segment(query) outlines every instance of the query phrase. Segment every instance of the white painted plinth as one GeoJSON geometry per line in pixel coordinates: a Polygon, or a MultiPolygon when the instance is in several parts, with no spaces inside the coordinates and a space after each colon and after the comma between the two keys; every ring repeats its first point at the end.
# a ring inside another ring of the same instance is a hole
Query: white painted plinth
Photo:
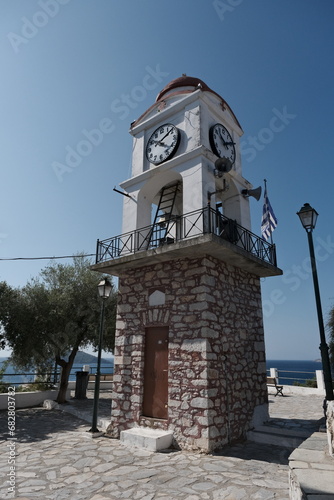
{"type": "Polygon", "coordinates": [[[156,452],[157,451],[169,448],[171,446],[173,437],[173,432],[147,428],[141,427],[136,427],[121,432],[120,437],[121,442],[126,445],[145,449],[156,452]]]}

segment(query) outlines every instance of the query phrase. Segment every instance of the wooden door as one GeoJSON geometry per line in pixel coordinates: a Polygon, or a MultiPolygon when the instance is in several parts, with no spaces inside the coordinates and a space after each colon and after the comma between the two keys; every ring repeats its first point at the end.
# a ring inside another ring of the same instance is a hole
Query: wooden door
{"type": "Polygon", "coordinates": [[[151,327],[146,329],[145,346],[144,381],[143,415],[149,417],[163,419],[167,419],[168,413],[168,327],[151,327]]]}

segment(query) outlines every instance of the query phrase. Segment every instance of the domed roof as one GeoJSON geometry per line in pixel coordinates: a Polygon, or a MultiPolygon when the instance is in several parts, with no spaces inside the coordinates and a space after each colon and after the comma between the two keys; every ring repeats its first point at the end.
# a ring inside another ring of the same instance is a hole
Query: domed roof
{"type": "Polygon", "coordinates": [[[199,90],[212,93],[219,98],[222,108],[224,109],[228,108],[240,128],[241,127],[233,112],[226,102],[218,93],[214,91],[201,79],[183,74],[182,76],[173,80],[166,85],[158,94],[154,104],[147,110],[136,120],[131,123],[130,128],[133,129],[137,125],[153,110],[160,107],[161,105],[167,97],[185,94],[189,94],[199,90]]]}
{"type": "Polygon", "coordinates": [[[156,102],[160,101],[165,95],[165,94],[174,89],[182,87],[192,87],[192,90],[200,89],[204,91],[209,91],[217,95],[215,92],[210,89],[204,81],[198,78],[188,76],[184,74],[180,77],[175,79],[170,82],[161,90],[156,99],[156,102]]]}

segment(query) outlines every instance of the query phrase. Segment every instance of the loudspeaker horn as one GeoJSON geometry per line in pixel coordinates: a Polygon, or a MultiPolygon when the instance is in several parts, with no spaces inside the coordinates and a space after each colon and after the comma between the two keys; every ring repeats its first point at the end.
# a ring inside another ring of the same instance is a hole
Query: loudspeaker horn
{"type": "Polygon", "coordinates": [[[221,157],[223,158],[218,158],[215,162],[215,169],[223,173],[228,173],[232,168],[232,164],[230,160],[226,157],[221,157]]]}
{"type": "Polygon", "coordinates": [[[258,188],[248,190],[246,189],[242,190],[241,193],[245,196],[250,197],[250,196],[255,198],[258,202],[261,196],[262,188],[260,185],[258,188]]]}

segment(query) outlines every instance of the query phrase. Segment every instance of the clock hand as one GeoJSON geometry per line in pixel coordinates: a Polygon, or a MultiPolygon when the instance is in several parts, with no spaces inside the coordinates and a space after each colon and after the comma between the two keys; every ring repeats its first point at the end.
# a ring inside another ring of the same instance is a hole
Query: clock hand
{"type": "Polygon", "coordinates": [[[172,132],[173,128],[171,128],[161,139],[162,142],[165,138],[166,137],[172,132]]]}
{"type": "MultiPolygon", "coordinates": [[[[151,142],[155,143],[155,147],[157,144],[164,147],[168,146],[166,144],[162,142],[173,130],[173,128],[172,128],[159,140],[154,140],[153,138],[151,142]]],[[[170,147],[169,145],[168,147],[170,147]]]]}
{"type": "Polygon", "coordinates": [[[165,148],[167,147],[170,148],[171,146],[172,145],[168,145],[164,143],[161,141],[153,141],[155,142],[154,146],[156,147],[158,145],[165,148]]]}
{"type": "Polygon", "coordinates": [[[227,149],[227,144],[223,137],[221,133],[221,131],[219,131],[219,134],[223,143],[224,147],[227,149]]]}
{"type": "Polygon", "coordinates": [[[232,141],[228,141],[228,142],[224,140],[223,136],[222,135],[220,131],[220,136],[223,142],[225,148],[226,148],[231,145],[235,145],[236,144],[232,141]]]}

